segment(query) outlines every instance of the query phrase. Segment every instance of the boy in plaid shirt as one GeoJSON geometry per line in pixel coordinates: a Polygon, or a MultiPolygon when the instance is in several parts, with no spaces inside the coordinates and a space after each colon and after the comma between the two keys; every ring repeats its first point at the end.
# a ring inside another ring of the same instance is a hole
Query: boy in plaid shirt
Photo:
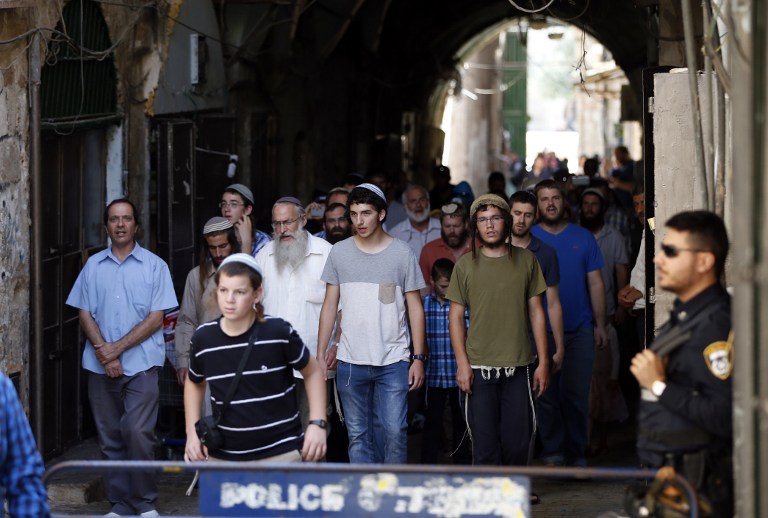
{"type": "Polygon", "coordinates": [[[422,297],[426,322],[426,338],[430,355],[426,370],[426,419],[423,431],[422,455],[421,462],[427,464],[436,464],[443,444],[443,417],[447,399],[450,406],[452,423],[452,438],[451,451],[454,464],[471,464],[470,441],[466,433],[466,424],[461,407],[461,396],[456,380],[457,365],[451,344],[448,319],[450,303],[445,297],[454,265],[449,259],[442,258],[435,261],[431,271],[433,293],[422,297]]]}

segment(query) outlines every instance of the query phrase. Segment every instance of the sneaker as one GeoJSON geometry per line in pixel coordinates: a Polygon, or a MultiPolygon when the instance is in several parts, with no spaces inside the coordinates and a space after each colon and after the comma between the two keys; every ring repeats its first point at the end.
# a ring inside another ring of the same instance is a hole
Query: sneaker
{"type": "Polygon", "coordinates": [[[153,509],[154,510],[147,511],[140,514],[139,516],[145,518],[156,518],[160,516],[158,512],[157,511],[153,509]]]}
{"type": "Polygon", "coordinates": [[[110,512],[106,514],[105,513],[104,518],[111,518],[120,517],[120,515],[114,512],[110,512]]]}

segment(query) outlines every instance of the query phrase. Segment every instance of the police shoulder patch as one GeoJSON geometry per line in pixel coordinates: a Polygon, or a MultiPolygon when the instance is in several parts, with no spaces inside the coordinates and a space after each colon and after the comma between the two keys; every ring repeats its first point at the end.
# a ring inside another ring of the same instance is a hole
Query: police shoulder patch
{"type": "Polygon", "coordinates": [[[716,377],[724,381],[729,378],[733,369],[733,350],[731,337],[729,335],[729,340],[713,342],[704,349],[703,353],[705,361],[710,372],[716,377]]]}

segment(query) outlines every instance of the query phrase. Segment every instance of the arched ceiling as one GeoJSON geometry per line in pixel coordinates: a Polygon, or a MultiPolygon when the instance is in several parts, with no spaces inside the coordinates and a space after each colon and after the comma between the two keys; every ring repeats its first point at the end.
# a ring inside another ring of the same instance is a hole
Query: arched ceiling
{"type": "MultiPolygon", "coordinates": [[[[262,92],[264,101],[279,112],[282,142],[301,142],[308,135],[314,165],[296,175],[340,176],[344,172],[367,169],[389,157],[399,158],[397,147],[385,144],[403,131],[403,113],[413,112],[417,131],[430,131],[435,103],[429,102],[445,83],[455,76],[460,53],[493,28],[530,15],[506,0],[212,0],[226,41],[224,61],[228,71],[230,88],[248,92],[262,92]]],[[[624,71],[636,93],[640,93],[641,70],[650,64],[647,51],[655,46],[649,27],[658,8],[656,0],[552,0],[550,7],[536,15],[579,26],[605,46],[624,71]]],[[[304,163],[283,152],[281,169],[299,171],[304,163]]],[[[522,7],[540,8],[551,0],[513,0],[522,7]]],[[[414,150],[429,159],[434,150],[414,150]]],[[[304,148],[296,144],[300,157],[304,148]]],[[[294,154],[289,144],[282,146],[294,154]]]]}
{"type": "MultiPolygon", "coordinates": [[[[650,33],[648,29],[649,10],[657,7],[640,7],[636,4],[657,4],[657,0],[552,0],[549,8],[533,16],[518,9],[508,0],[300,0],[294,2],[254,0],[231,0],[220,3],[215,0],[214,4],[225,5],[229,15],[222,32],[229,32],[230,43],[242,48],[236,53],[242,60],[250,56],[265,56],[265,49],[273,58],[292,61],[293,66],[311,72],[338,53],[364,60],[378,69],[378,79],[385,83],[400,85],[422,83],[426,75],[439,75],[444,67],[450,67],[457,51],[478,34],[504,21],[526,16],[551,17],[582,28],[611,51],[616,62],[631,77],[634,70],[647,66],[647,51],[650,33]]],[[[536,11],[551,0],[513,0],[518,6],[536,11]]]]}
{"type": "MultiPolygon", "coordinates": [[[[379,59],[386,64],[400,63],[397,67],[389,66],[385,68],[399,75],[388,79],[401,83],[407,78],[419,84],[427,74],[437,76],[445,73],[445,67],[453,67],[453,59],[460,48],[478,34],[503,21],[530,15],[518,10],[507,0],[429,0],[421,1],[395,0],[390,4],[383,26],[379,59]]],[[[631,0],[554,0],[550,8],[534,16],[549,16],[582,28],[610,50],[618,66],[624,69],[629,78],[639,77],[639,70],[647,66],[648,30],[648,8],[635,6],[639,2],[631,0]]],[[[521,7],[542,7],[549,0],[514,0],[521,7]]]]}

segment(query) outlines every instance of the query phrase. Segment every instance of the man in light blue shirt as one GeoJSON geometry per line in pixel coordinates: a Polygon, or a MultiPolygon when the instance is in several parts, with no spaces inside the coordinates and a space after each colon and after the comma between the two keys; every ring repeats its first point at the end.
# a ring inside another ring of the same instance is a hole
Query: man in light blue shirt
{"type": "MultiPolygon", "coordinates": [[[[104,214],[105,227],[112,246],[90,258],[75,282],[66,303],[79,309],[80,325],[86,337],[82,365],[89,372],[88,391],[103,456],[110,460],[154,460],[154,428],[156,424],[159,398],[158,373],[166,358],[162,330],[164,311],[178,306],[168,267],[163,260],[140,246],[134,239],[139,227],[135,206],[128,199],[118,199],[108,204],[104,214]]],[[[157,489],[151,474],[115,472],[104,477],[106,495],[113,508],[107,516],[136,515],[147,517],[158,516],[154,503],[157,497],[157,489]]]]}
{"type": "Polygon", "coordinates": [[[386,230],[391,236],[406,242],[414,252],[417,258],[421,256],[421,251],[426,244],[441,237],[441,224],[439,219],[430,217],[431,210],[428,191],[422,186],[414,184],[409,184],[401,196],[408,218],[391,227],[386,226],[386,230]]]}

